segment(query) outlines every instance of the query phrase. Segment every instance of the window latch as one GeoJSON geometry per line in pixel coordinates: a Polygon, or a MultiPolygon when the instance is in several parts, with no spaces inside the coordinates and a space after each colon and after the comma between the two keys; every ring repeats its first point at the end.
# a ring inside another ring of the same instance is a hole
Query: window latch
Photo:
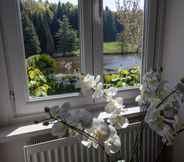
{"type": "Polygon", "coordinates": [[[14,103],[15,101],[15,95],[14,90],[10,90],[9,92],[10,98],[14,103]]]}

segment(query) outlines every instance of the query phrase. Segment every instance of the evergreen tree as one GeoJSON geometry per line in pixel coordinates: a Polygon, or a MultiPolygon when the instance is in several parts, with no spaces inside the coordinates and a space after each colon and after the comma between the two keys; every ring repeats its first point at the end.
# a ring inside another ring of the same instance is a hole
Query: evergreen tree
{"type": "Polygon", "coordinates": [[[107,6],[104,12],[104,18],[103,16],[104,23],[103,27],[104,35],[104,41],[107,42],[115,41],[116,40],[116,36],[117,32],[116,29],[116,25],[115,18],[113,14],[109,9],[107,6]]]}
{"type": "Polygon", "coordinates": [[[54,16],[51,23],[50,27],[52,35],[55,35],[59,28],[59,21],[58,21],[59,19],[60,21],[63,16],[62,7],[61,8],[61,3],[59,2],[56,8],[56,10],[54,14],[54,16]]]}
{"type": "Polygon", "coordinates": [[[47,5],[46,5],[42,2],[37,2],[37,5],[35,7],[34,12],[32,16],[36,31],[38,34],[40,42],[41,50],[42,48],[42,53],[54,54],[55,50],[54,40],[50,30],[50,26],[51,20],[50,20],[52,16],[52,12],[47,5]]]}
{"type": "Polygon", "coordinates": [[[25,12],[22,12],[22,22],[23,28],[24,42],[26,57],[28,57],[32,55],[37,54],[41,52],[40,45],[40,43],[36,32],[33,24],[28,15],[27,16],[25,12]]]}
{"type": "Polygon", "coordinates": [[[78,41],[77,37],[77,33],[71,26],[67,17],[65,16],[63,16],[63,21],[59,21],[59,28],[57,33],[56,34],[56,44],[57,52],[60,52],[64,54],[62,55],[67,55],[69,51],[70,52],[71,52],[75,50],[76,50],[78,41]]]}

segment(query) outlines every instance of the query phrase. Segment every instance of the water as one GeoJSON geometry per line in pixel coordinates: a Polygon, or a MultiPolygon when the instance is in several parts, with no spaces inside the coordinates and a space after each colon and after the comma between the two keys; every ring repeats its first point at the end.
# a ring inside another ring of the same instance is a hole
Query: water
{"type": "Polygon", "coordinates": [[[104,70],[107,72],[115,72],[118,68],[127,69],[131,68],[135,66],[141,66],[141,56],[139,55],[134,54],[130,54],[128,55],[104,55],[104,70]]]}

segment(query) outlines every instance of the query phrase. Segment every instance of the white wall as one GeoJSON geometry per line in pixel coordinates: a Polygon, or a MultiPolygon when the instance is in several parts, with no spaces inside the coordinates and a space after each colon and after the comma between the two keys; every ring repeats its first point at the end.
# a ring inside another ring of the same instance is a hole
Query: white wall
{"type": "MultiPolygon", "coordinates": [[[[182,77],[184,77],[184,0],[166,0],[167,4],[166,20],[165,24],[164,49],[163,65],[164,71],[164,75],[163,73],[164,78],[170,81],[170,84],[175,85],[178,80],[182,77]]],[[[180,135],[177,139],[174,149],[174,157],[173,162],[184,162],[184,155],[183,151],[184,149],[184,135],[180,135]]]]}

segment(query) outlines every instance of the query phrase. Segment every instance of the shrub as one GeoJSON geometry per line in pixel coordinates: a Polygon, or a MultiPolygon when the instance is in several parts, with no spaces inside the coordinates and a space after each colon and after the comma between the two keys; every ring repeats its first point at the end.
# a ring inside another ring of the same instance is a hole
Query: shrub
{"type": "Polygon", "coordinates": [[[54,59],[48,55],[46,54],[42,54],[40,55],[35,55],[28,58],[27,61],[28,67],[30,67],[38,69],[45,75],[47,75],[55,73],[57,69],[57,64],[55,60],[56,59],[54,59]]]}
{"type": "Polygon", "coordinates": [[[27,59],[27,67],[28,83],[29,91],[31,96],[38,97],[51,95],[55,95],[65,93],[75,92],[79,92],[80,90],[76,85],[77,81],[80,79],[73,75],[65,75],[61,74],[60,78],[56,73],[57,66],[56,65],[56,61],[48,55],[44,54],[42,55],[38,55],[32,56],[27,59]]]}
{"type": "Polygon", "coordinates": [[[29,91],[31,96],[35,96],[39,97],[42,96],[46,96],[48,92],[49,86],[47,83],[47,80],[43,73],[38,69],[33,67],[28,67],[27,71],[28,75],[28,83],[29,91]]]}
{"type": "Polygon", "coordinates": [[[133,68],[126,70],[121,70],[117,73],[113,74],[108,74],[104,75],[104,82],[105,88],[108,88],[112,86],[115,87],[120,88],[124,87],[137,86],[140,84],[140,68],[138,67],[133,67],[133,68]]]}

